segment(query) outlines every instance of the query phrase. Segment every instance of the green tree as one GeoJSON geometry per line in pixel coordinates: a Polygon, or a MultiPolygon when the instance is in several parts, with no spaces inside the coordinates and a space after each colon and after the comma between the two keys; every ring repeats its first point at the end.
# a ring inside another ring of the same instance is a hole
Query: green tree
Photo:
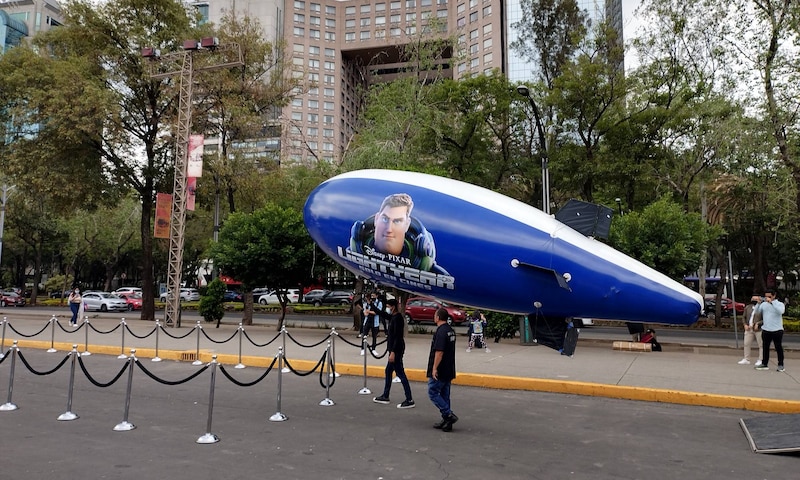
{"type": "Polygon", "coordinates": [[[216,328],[219,328],[220,322],[224,315],[224,296],[227,286],[218,278],[216,278],[208,284],[205,293],[201,298],[199,306],[199,312],[206,322],[217,322],[216,328]]]}
{"type": "MultiPolygon", "coordinates": [[[[296,286],[308,277],[312,263],[313,242],[306,231],[300,211],[270,204],[249,214],[238,212],[230,215],[220,231],[218,243],[211,244],[210,255],[222,273],[242,281],[243,292],[250,292],[254,287],[266,285],[275,286],[279,292],[282,313],[279,321],[278,330],[283,326],[287,302],[285,294],[287,288],[296,286]]],[[[253,303],[252,295],[244,295],[244,309],[243,324],[252,325],[253,303]]]]}
{"type": "Polygon", "coordinates": [[[685,275],[694,272],[699,267],[707,245],[718,233],[709,228],[698,214],[684,212],[681,206],[664,197],[646,207],[640,212],[634,212],[615,218],[610,234],[609,242],[613,247],[676,280],[682,279],[685,275]]]}

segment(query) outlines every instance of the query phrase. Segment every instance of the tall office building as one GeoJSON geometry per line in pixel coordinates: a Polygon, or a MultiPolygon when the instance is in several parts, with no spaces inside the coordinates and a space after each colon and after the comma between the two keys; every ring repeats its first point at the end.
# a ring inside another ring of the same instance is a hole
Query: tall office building
{"type": "MultiPolygon", "coordinates": [[[[260,139],[243,143],[249,156],[288,162],[331,161],[338,159],[357,128],[357,119],[363,105],[363,92],[375,83],[391,81],[404,73],[404,64],[401,58],[402,47],[437,29],[441,36],[453,37],[457,40],[441,61],[441,76],[454,79],[498,70],[513,80],[529,80],[533,69],[514,57],[508,46],[514,34],[508,27],[519,13],[519,0],[252,0],[243,2],[235,0],[208,0],[193,3],[209,21],[218,24],[226,11],[258,18],[264,29],[265,38],[270,42],[285,41],[287,55],[291,57],[292,74],[305,81],[305,88],[298,90],[276,119],[264,119],[280,125],[281,139],[260,139]]],[[[590,15],[606,15],[604,0],[578,0],[590,15]]],[[[621,0],[608,0],[619,12],[621,30],[621,0]]]]}
{"type": "Polygon", "coordinates": [[[25,38],[29,38],[41,31],[45,31],[62,24],[63,18],[61,7],[55,0],[16,0],[10,1],[0,0],[0,54],[12,47],[20,44],[25,38]]]}

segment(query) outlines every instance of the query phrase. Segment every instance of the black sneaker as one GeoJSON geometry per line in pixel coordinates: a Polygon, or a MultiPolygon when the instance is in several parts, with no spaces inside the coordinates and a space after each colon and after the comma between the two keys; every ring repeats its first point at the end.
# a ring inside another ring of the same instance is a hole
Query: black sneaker
{"type": "Polygon", "coordinates": [[[753,368],[756,370],[769,370],[769,367],[766,365],[765,365],[761,364],[763,365],[758,365],[753,368]]]}
{"type": "Polygon", "coordinates": [[[457,422],[458,418],[455,414],[451,413],[444,421],[445,423],[441,426],[442,431],[447,432],[453,431],[452,430],[453,424],[457,422]]]}
{"type": "Polygon", "coordinates": [[[402,409],[414,408],[416,403],[412,400],[404,400],[402,403],[397,405],[397,408],[402,409]]]}
{"type": "Polygon", "coordinates": [[[442,429],[445,424],[447,423],[447,419],[443,418],[441,421],[434,424],[433,423],[433,428],[438,429],[442,429]]]}
{"type": "Polygon", "coordinates": [[[373,398],[373,402],[383,404],[388,404],[390,403],[390,399],[388,397],[380,396],[379,397],[375,397],[373,398]]]}

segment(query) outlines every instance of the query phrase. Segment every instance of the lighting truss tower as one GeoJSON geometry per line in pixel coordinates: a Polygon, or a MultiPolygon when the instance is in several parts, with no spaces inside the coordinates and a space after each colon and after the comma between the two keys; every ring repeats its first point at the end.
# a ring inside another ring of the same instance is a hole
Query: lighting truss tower
{"type": "Polygon", "coordinates": [[[151,77],[156,80],[179,75],[179,99],[172,210],[171,210],[170,242],[167,284],[167,300],[165,310],[165,324],[180,327],[180,286],[181,282],[188,189],[187,183],[188,155],[188,145],[191,128],[194,76],[194,72],[241,66],[243,65],[241,50],[238,44],[219,45],[217,38],[204,38],[200,41],[188,40],[184,42],[182,51],[161,56],[157,50],[150,48],[142,49],[142,56],[152,59],[151,68],[151,77]],[[209,58],[214,53],[215,59],[209,58]]]}

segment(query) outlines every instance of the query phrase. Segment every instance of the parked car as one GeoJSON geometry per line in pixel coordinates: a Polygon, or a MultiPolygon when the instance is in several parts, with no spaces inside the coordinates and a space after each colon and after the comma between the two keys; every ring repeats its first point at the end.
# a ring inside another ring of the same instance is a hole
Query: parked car
{"type": "Polygon", "coordinates": [[[49,296],[51,299],[68,298],[70,293],[71,293],[71,290],[66,290],[62,292],[60,291],[54,291],[50,292],[49,296]]]}
{"type": "MultiPolygon", "coordinates": [[[[724,297],[721,299],[722,305],[722,317],[731,317],[733,314],[733,308],[735,308],[737,316],[744,314],[745,304],[740,302],[733,302],[730,298],[724,297]]],[[[710,314],[715,313],[716,309],[716,296],[712,294],[707,294],[705,298],[705,311],[707,315],[710,314]]]]}
{"type": "MultiPolygon", "coordinates": [[[[198,290],[194,288],[181,288],[179,293],[180,297],[180,301],[200,301],[200,295],[198,290]]],[[[165,302],[167,301],[168,293],[169,292],[165,292],[160,295],[160,301],[165,302]]]]}
{"type": "Polygon", "coordinates": [[[120,287],[113,292],[117,294],[126,293],[133,293],[141,295],[142,293],[142,288],[136,287],[120,287]]]}
{"type": "Polygon", "coordinates": [[[15,292],[11,291],[5,291],[0,293],[0,307],[13,306],[18,307],[25,306],[26,302],[25,298],[19,294],[15,292]]]}
{"type": "Polygon", "coordinates": [[[304,295],[302,303],[311,304],[315,306],[328,305],[351,305],[353,298],[353,293],[346,291],[313,290],[304,295]]]}
{"type": "Polygon", "coordinates": [[[231,290],[226,290],[223,297],[225,302],[226,301],[235,301],[244,302],[242,294],[231,290]]]}
{"type": "Polygon", "coordinates": [[[424,322],[434,322],[434,316],[436,311],[440,308],[445,308],[448,313],[448,323],[460,324],[466,321],[467,317],[465,310],[459,307],[427,297],[411,297],[407,302],[405,309],[405,318],[407,325],[424,322]]]}
{"type": "Polygon", "coordinates": [[[260,287],[252,290],[253,300],[254,303],[258,303],[261,296],[269,293],[273,290],[266,287],[260,287]]]}
{"type": "MultiPolygon", "coordinates": [[[[258,303],[262,305],[266,305],[270,304],[274,305],[279,303],[277,292],[273,290],[266,294],[261,295],[258,300],[258,303]]],[[[287,289],[286,293],[288,302],[291,303],[297,303],[299,300],[300,289],[287,289]]]]}
{"type": "Polygon", "coordinates": [[[126,302],[128,311],[138,310],[142,310],[142,298],[141,294],[133,292],[124,292],[116,294],[126,302]]]}
{"type": "Polygon", "coordinates": [[[81,294],[85,311],[95,310],[103,312],[110,311],[128,311],[128,306],[127,301],[113,293],[107,292],[90,292],[81,294]]]}

